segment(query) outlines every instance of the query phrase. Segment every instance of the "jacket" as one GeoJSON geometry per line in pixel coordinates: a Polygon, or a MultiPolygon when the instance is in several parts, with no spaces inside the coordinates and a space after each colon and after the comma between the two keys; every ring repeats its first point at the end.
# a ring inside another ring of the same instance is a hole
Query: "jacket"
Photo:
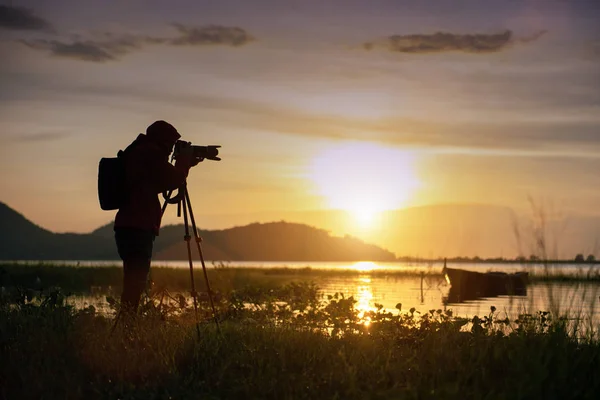
{"type": "Polygon", "coordinates": [[[113,229],[124,228],[134,228],[152,230],[157,236],[161,225],[162,211],[158,196],[162,192],[177,189],[185,183],[190,166],[181,163],[171,164],[168,160],[168,153],[144,134],[140,134],[125,152],[125,160],[126,182],[128,190],[127,200],[117,213],[113,229]]]}

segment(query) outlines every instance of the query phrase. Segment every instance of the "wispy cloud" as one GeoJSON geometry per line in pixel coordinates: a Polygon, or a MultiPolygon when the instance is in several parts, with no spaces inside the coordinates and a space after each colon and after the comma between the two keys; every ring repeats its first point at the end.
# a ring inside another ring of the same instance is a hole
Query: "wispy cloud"
{"type": "Polygon", "coordinates": [[[382,40],[363,43],[363,49],[370,50],[377,48],[382,48],[392,52],[409,53],[415,54],[420,53],[458,52],[473,53],[490,53],[503,51],[516,43],[526,43],[534,41],[540,38],[546,31],[541,31],[527,37],[520,38],[516,38],[511,30],[508,30],[493,34],[459,34],[443,32],[438,32],[431,34],[420,34],[392,35],[382,40]]]}
{"type": "Polygon", "coordinates": [[[46,20],[34,14],[32,10],[28,8],[0,5],[0,29],[17,30],[53,31],[52,24],[46,20]]]}
{"type": "Polygon", "coordinates": [[[92,62],[104,62],[117,60],[125,55],[149,45],[190,46],[226,46],[237,47],[245,45],[256,39],[243,29],[238,27],[230,27],[215,25],[210,25],[202,27],[191,27],[179,24],[172,24],[180,34],[174,37],[157,37],[141,35],[122,35],[111,33],[105,33],[101,35],[96,35],[92,38],[86,39],[79,38],[71,41],[42,39],[34,40],[21,40],[22,43],[32,49],[46,51],[53,56],[92,62]]]}
{"type": "Polygon", "coordinates": [[[141,48],[144,42],[141,38],[133,36],[114,37],[114,35],[106,35],[106,38],[101,40],[77,40],[70,42],[65,42],[57,40],[49,40],[43,39],[31,41],[23,41],[21,42],[32,49],[48,51],[52,55],[57,57],[70,58],[84,61],[99,62],[113,61],[124,55],[141,48]]]}
{"type": "Polygon", "coordinates": [[[32,134],[24,135],[13,135],[12,140],[16,142],[45,142],[58,140],[62,139],[71,135],[70,133],[64,132],[41,132],[32,134]]]}
{"type": "Polygon", "coordinates": [[[509,118],[510,113],[485,111],[491,121],[455,121],[450,118],[386,117],[374,119],[357,117],[317,114],[281,104],[267,103],[255,100],[217,97],[207,95],[159,92],[148,88],[94,86],[86,88],[83,92],[97,98],[105,96],[131,103],[143,100],[148,102],[145,107],[153,107],[151,103],[162,104],[166,102],[180,110],[193,109],[195,114],[200,110],[215,124],[230,127],[234,130],[250,127],[257,130],[314,138],[378,141],[403,146],[436,149],[462,149],[475,152],[482,151],[520,151],[529,154],[579,154],[584,155],[599,154],[600,145],[598,141],[596,108],[576,119],[566,120],[546,118],[539,121],[520,121],[509,118]]]}
{"type": "Polygon", "coordinates": [[[190,27],[179,24],[174,24],[181,36],[171,39],[167,39],[167,43],[175,46],[188,45],[194,46],[213,45],[220,45],[237,47],[245,45],[256,39],[243,29],[238,27],[231,27],[216,25],[211,25],[200,27],[190,27]]]}
{"type": "Polygon", "coordinates": [[[546,30],[542,30],[540,31],[535,33],[529,36],[522,37],[515,40],[517,42],[524,43],[528,43],[536,41],[548,32],[546,30]]]}
{"type": "MultiPolygon", "coordinates": [[[[598,135],[599,108],[596,94],[588,98],[589,105],[583,102],[570,106],[556,98],[558,94],[551,92],[542,92],[542,101],[533,97],[523,99],[515,108],[511,106],[512,97],[500,107],[482,106],[474,109],[476,114],[484,114],[485,118],[463,118],[454,114],[401,116],[390,115],[373,118],[348,115],[329,114],[325,109],[317,113],[278,102],[262,101],[258,99],[236,98],[234,94],[222,96],[192,91],[168,91],[142,86],[131,85],[99,84],[90,82],[86,85],[66,90],[58,83],[44,83],[45,92],[52,93],[52,101],[78,102],[93,99],[117,106],[131,104],[142,104],[145,110],[164,110],[166,104],[180,112],[199,118],[231,131],[243,131],[248,128],[258,131],[271,132],[309,138],[378,141],[400,146],[434,149],[461,149],[475,153],[486,151],[522,152],[522,154],[577,154],[598,157],[600,146],[598,135]]],[[[458,107],[479,101],[479,96],[465,102],[457,97],[458,107]]],[[[535,91],[535,86],[525,86],[523,93],[535,91]]],[[[557,85],[558,93],[570,86],[557,85]]],[[[501,91],[502,81],[493,87],[501,91]]]]}

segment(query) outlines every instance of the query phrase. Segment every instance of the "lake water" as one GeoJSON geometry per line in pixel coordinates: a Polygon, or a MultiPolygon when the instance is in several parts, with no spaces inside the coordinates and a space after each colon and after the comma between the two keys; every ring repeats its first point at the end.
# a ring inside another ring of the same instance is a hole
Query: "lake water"
{"type": "MultiPolygon", "coordinates": [[[[246,261],[222,262],[206,261],[206,266],[211,269],[215,264],[238,268],[289,268],[293,269],[308,268],[319,270],[345,270],[369,272],[374,271],[423,271],[440,272],[443,266],[443,261],[403,262],[281,262],[246,261]]],[[[482,272],[491,271],[511,272],[522,271],[527,271],[535,273],[560,273],[566,275],[575,275],[588,272],[600,274],[600,263],[590,264],[585,263],[581,264],[573,263],[537,264],[501,263],[448,262],[448,267],[482,272]]],[[[83,267],[92,266],[119,266],[123,263],[119,260],[77,260],[27,261],[20,260],[16,261],[3,261],[3,263],[30,265],[37,265],[41,263],[46,263],[52,265],[79,266],[83,267]]],[[[160,260],[152,262],[152,265],[158,267],[189,268],[188,260],[167,261],[160,260]]],[[[193,260],[194,268],[201,268],[201,261],[193,260]]]]}
{"type": "MultiPolygon", "coordinates": [[[[230,267],[243,268],[308,268],[319,270],[351,270],[359,273],[339,275],[331,274],[310,276],[305,274],[305,279],[314,281],[322,290],[324,295],[342,293],[347,296],[353,296],[357,301],[357,308],[361,310],[374,310],[377,304],[381,304],[385,309],[394,310],[397,304],[401,302],[403,311],[414,307],[422,313],[439,309],[445,310],[451,309],[456,316],[471,317],[475,315],[483,316],[490,312],[490,307],[494,306],[502,318],[505,314],[514,319],[519,313],[556,310],[574,317],[581,316],[588,319],[597,328],[600,324],[600,282],[552,282],[530,283],[525,296],[502,296],[474,299],[470,301],[447,303],[450,286],[441,275],[442,262],[417,263],[382,263],[362,262],[358,263],[306,262],[234,262],[226,265],[230,267]],[[423,277],[411,275],[379,275],[376,271],[410,271],[425,272],[423,277]]],[[[449,263],[449,267],[483,272],[490,271],[514,272],[526,270],[530,272],[571,275],[600,274],[600,265],[579,264],[529,265],[500,263],[496,264],[488,263],[449,263]]],[[[99,294],[73,299],[78,306],[91,304],[102,310],[109,311],[104,296],[99,294]]],[[[76,266],[109,266],[120,265],[119,261],[65,261],[51,263],[76,266]]],[[[155,261],[152,266],[179,268],[189,268],[188,261],[155,261]]],[[[207,261],[206,268],[214,268],[213,263],[207,261]]],[[[194,262],[195,268],[201,268],[200,262],[194,262]]]]}

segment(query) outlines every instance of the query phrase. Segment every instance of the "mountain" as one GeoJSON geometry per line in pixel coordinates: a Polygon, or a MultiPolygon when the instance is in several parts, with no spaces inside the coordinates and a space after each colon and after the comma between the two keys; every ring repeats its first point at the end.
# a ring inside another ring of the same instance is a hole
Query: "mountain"
{"type": "Polygon", "coordinates": [[[445,204],[412,208],[385,213],[379,230],[360,236],[365,240],[374,242],[399,254],[427,257],[502,257],[513,258],[519,255],[529,256],[530,254],[541,255],[535,239],[539,233],[544,240],[547,248],[546,254],[550,258],[573,259],[577,253],[599,253],[600,218],[593,216],[571,216],[537,210],[542,214],[537,216],[532,212],[516,212],[506,207],[486,205],[445,204]]]}
{"type": "MultiPolygon", "coordinates": [[[[396,258],[393,253],[350,236],[340,237],[331,236],[327,231],[298,223],[274,222],[270,223],[255,223],[245,226],[221,230],[198,232],[203,239],[202,247],[205,260],[226,261],[352,261],[368,260],[377,261],[392,261],[396,258]]],[[[113,236],[112,224],[107,224],[87,234],[65,233],[57,234],[39,227],[5,204],[0,203],[0,259],[9,260],[107,260],[118,259],[113,236]]],[[[187,260],[187,249],[184,239],[184,224],[164,226],[155,242],[154,251],[154,260],[187,260]]],[[[197,249],[192,239],[192,253],[197,259],[197,249]]]]}
{"type": "Polygon", "coordinates": [[[29,259],[33,260],[82,259],[113,259],[118,258],[114,245],[114,239],[106,237],[96,237],[92,235],[69,233],[53,233],[38,226],[28,220],[22,215],[0,202],[0,259],[11,260],[29,259]]]}
{"type": "MultiPolygon", "coordinates": [[[[217,229],[238,223],[263,222],[277,220],[284,216],[287,221],[316,226],[337,235],[348,234],[387,249],[398,255],[424,258],[478,256],[483,258],[527,256],[538,253],[533,228],[541,222],[534,212],[525,210],[515,211],[507,207],[485,204],[436,204],[382,212],[370,226],[359,225],[348,212],[337,210],[332,211],[266,212],[252,214],[200,215],[196,218],[206,227],[217,229]]],[[[573,259],[577,253],[600,255],[600,217],[592,215],[572,215],[548,212],[544,215],[545,221],[544,237],[548,245],[548,255],[552,258],[573,259]]]]}
{"type": "MultiPolygon", "coordinates": [[[[356,238],[348,236],[342,237],[334,237],[324,230],[297,223],[282,222],[256,223],[245,226],[216,231],[205,231],[200,233],[203,239],[203,253],[206,259],[221,259],[226,254],[231,261],[320,261],[353,261],[360,260],[383,261],[395,261],[395,254],[374,245],[368,244],[356,238]]],[[[180,239],[179,243],[175,243],[158,252],[157,256],[164,259],[187,259],[187,252],[186,243],[180,239]]],[[[195,255],[198,251],[192,241],[192,251],[195,255]]]]}
{"type": "MultiPolygon", "coordinates": [[[[314,211],[279,213],[275,211],[266,213],[241,215],[197,215],[196,219],[204,229],[199,233],[203,239],[202,247],[206,260],[299,261],[385,259],[394,255],[424,258],[474,256],[485,258],[540,255],[535,243],[535,218],[525,212],[518,214],[505,207],[477,204],[440,204],[384,212],[370,227],[361,226],[345,211],[314,211]],[[270,222],[281,220],[282,215],[287,222],[270,222]],[[236,223],[245,225],[232,227],[236,223]]],[[[55,234],[38,226],[0,202],[0,259],[118,259],[115,248],[112,222],[87,234],[55,234]]],[[[600,220],[599,216],[546,215],[544,236],[547,242],[547,255],[551,258],[573,259],[578,253],[600,257],[600,220]]],[[[187,259],[187,253],[183,239],[184,229],[181,224],[164,226],[155,243],[155,259],[187,259]]],[[[197,252],[193,243],[192,254],[197,252]]]]}

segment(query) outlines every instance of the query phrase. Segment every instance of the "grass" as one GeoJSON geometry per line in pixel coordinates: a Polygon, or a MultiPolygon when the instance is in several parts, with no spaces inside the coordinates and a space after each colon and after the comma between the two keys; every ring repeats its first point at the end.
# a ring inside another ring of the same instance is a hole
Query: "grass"
{"type": "MultiPolygon", "coordinates": [[[[44,264],[24,266],[18,265],[4,265],[0,267],[0,286],[39,289],[43,287],[57,286],[68,292],[79,293],[88,292],[91,288],[98,289],[108,289],[113,288],[120,291],[122,283],[122,266],[82,267],[61,266],[44,264]]],[[[280,282],[291,279],[283,274],[274,273],[258,268],[247,269],[223,268],[207,268],[208,276],[213,289],[228,290],[233,286],[246,285],[267,285],[271,282],[280,282]]],[[[189,290],[190,282],[189,268],[154,267],[151,268],[150,278],[156,285],[174,290],[189,290]]],[[[203,286],[204,278],[201,267],[195,267],[194,272],[195,282],[203,286]]]]}
{"type": "Polygon", "coordinates": [[[305,283],[290,283],[266,289],[231,290],[219,302],[220,334],[205,303],[200,304],[200,337],[196,334],[194,313],[189,300],[170,299],[158,292],[144,299],[142,314],[124,329],[122,324],[111,334],[114,318],[96,314],[92,306],[78,311],[65,305],[61,291],[43,293],[30,300],[9,301],[5,296],[0,303],[0,394],[2,398],[121,399],[405,399],[531,399],[535,398],[576,399],[595,398],[600,391],[600,342],[594,333],[582,338],[569,331],[564,320],[548,313],[525,314],[512,321],[499,318],[493,308],[488,315],[467,319],[454,317],[452,313],[434,309],[422,316],[413,309],[386,313],[380,308],[361,317],[355,309],[355,300],[338,294],[320,301],[315,285],[305,283]]]}
{"type": "MultiPolygon", "coordinates": [[[[598,327],[583,327],[584,315],[567,319],[559,310],[523,312],[512,320],[492,307],[488,314],[467,319],[454,316],[451,311],[433,310],[423,314],[398,304],[394,313],[378,307],[376,311],[361,313],[355,308],[356,300],[337,293],[323,300],[316,285],[305,281],[333,275],[377,273],[381,271],[329,271],[305,269],[209,268],[210,286],[221,294],[217,305],[221,331],[217,331],[208,302],[199,303],[198,337],[192,300],[181,295],[189,289],[189,269],[152,268],[153,285],[144,299],[139,317],[112,330],[119,303],[110,297],[113,313],[100,315],[92,305],[78,310],[67,304],[66,292],[87,292],[92,287],[121,289],[122,267],[66,267],[46,265],[2,265],[0,301],[0,398],[123,399],[246,399],[533,399],[595,399],[600,391],[600,341],[598,327]]],[[[196,284],[202,288],[202,270],[196,267],[196,284]]],[[[394,271],[393,275],[411,275],[411,271],[394,271]]]]}
{"type": "MultiPolygon", "coordinates": [[[[113,289],[119,292],[122,282],[122,266],[82,267],[61,266],[45,263],[22,265],[15,263],[0,265],[0,286],[10,287],[15,286],[32,289],[38,289],[55,285],[68,292],[79,293],[88,292],[92,288],[103,290],[113,289]]],[[[362,276],[419,277],[423,273],[428,276],[441,277],[441,269],[425,268],[410,270],[386,270],[356,271],[344,269],[336,270],[328,270],[307,268],[265,268],[257,267],[251,268],[243,267],[237,268],[218,264],[213,268],[207,268],[209,281],[213,290],[226,291],[243,286],[252,285],[264,287],[283,284],[293,281],[302,281],[337,276],[362,276]]],[[[151,270],[151,279],[156,285],[173,290],[189,290],[189,269],[153,266],[151,270]]],[[[569,274],[548,270],[530,274],[530,282],[600,282],[600,269],[582,268],[573,273],[569,274]]],[[[197,265],[194,270],[195,281],[202,287],[204,280],[201,267],[197,265]]]]}

